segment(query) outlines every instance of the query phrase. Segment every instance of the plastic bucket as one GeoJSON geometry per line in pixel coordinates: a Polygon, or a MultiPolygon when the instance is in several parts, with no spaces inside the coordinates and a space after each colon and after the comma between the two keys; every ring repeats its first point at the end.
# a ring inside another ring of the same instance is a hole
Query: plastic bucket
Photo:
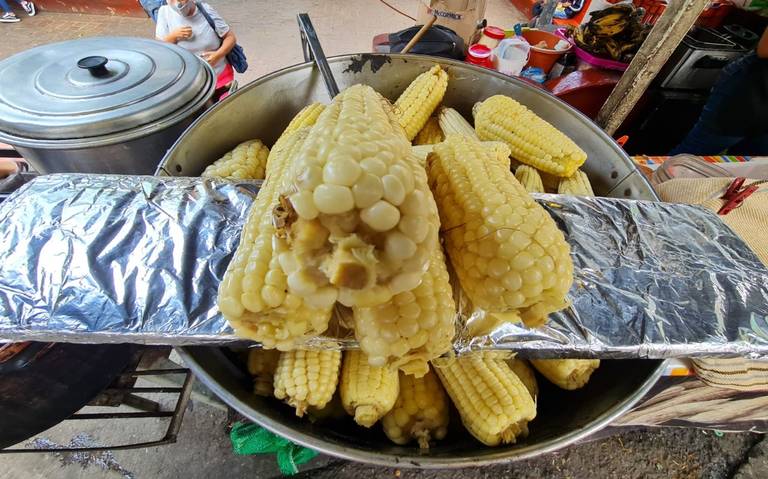
{"type": "Polygon", "coordinates": [[[570,50],[570,46],[563,50],[555,50],[554,47],[561,39],[555,34],[539,30],[533,30],[529,29],[522,32],[522,36],[528,41],[531,46],[530,56],[527,65],[528,66],[541,68],[545,74],[549,73],[553,66],[562,55],[570,50]],[[543,41],[547,44],[547,49],[535,46],[543,41]]]}

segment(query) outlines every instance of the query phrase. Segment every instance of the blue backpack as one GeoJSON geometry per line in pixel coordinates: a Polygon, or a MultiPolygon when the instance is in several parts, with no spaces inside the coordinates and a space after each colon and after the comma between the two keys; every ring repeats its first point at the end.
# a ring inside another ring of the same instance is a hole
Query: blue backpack
{"type": "MultiPolygon", "coordinates": [[[[232,50],[227,54],[226,59],[237,73],[244,73],[248,68],[247,58],[246,57],[244,51],[241,46],[236,44],[232,50]]],[[[216,32],[215,23],[208,13],[199,2],[195,2],[197,7],[206,19],[212,29],[216,32]]]]}

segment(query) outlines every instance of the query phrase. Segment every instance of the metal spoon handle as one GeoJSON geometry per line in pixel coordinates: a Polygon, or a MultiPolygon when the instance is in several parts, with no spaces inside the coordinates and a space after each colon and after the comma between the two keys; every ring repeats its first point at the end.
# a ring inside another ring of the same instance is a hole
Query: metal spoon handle
{"type": "Polygon", "coordinates": [[[339,93],[339,89],[331,71],[316,32],[308,14],[304,13],[299,13],[297,17],[301,35],[302,47],[305,61],[313,61],[318,68],[323,78],[331,100],[339,93]]]}

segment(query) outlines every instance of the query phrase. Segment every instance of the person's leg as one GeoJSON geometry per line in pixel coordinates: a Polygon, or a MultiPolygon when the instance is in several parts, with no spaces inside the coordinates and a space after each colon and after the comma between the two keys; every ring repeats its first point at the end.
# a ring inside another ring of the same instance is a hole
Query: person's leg
{"type": "Polygon", "coordinates": [[[34,16],[36,13],[36,9],[34,4],[32,1],[24,0],[15,0],[25,11],[29,16],[34,16]]]}
{"type": "Polygon", "coordinates": [[[727,150],[744,139],[743,138],[723,135],[718,133],[709,127],[706,122],[700,119],[691,130],[679,145],[669,152],[670,156],[687,153],[688,154],[706,156],[717,155],[727,150]]]}
{"type": "Polygon", "coordinates": [[[7,0],[0,0],[0,9],[3,10],[3,13],[12,13],[12,10],[10,6],[7,2],[7,0]]]}
{"type": "Polygon", "coordinates": [[[0,23],[8,23],[19,22],[20,20],[13,12],[11,8],[8,4],[6,0],[0,0],[0,9],[3,11],[0,14],[0,23]]]}
{"type": "Polygon", "coordinates": [[[728,153],[733,155],[750,156],[768,156],[768,134],[767,134],[745,138],[737,144],[729,148],[728,153]]]}
{"type": "Polygon", "coordinates": [[[743,140],[744,136],[729,136],[720,132],[718,126],[718,116],[724,103],[728,101],[729,97],[736,90],[741,87],[742,73],[749,59],[745,57],[730,63],[723,68],[717,81],[712,90],[696,123],[679,145],[670,151],[669,155],[673,155],[685,153],[699,155],[717,155],[743,140]]]}

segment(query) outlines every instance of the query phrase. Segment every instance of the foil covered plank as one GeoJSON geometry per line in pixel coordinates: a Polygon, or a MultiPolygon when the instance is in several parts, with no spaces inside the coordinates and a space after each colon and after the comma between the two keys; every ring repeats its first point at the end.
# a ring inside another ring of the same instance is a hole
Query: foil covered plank
{"type": "MultiPolygon", "coordinates": [[[[0,206],[0,302],[0,339],[81,342],[129,342],[178,345],[226,343],[237,340],[215,307],[216,290],[238,241],[246,212],[256,192],[256,186],[203,178],[102,176],[69,174],[41,177],[15,193],[0,206]]],[[[484,312],[470,311],[460,319],[467,325],[454,344],[458,353],[479,348],[512,349],[523,355],[545,357],[592,356],[607,358],[718,355],[768,356],[768,271],[742,241],[712,213],[697,207],[614,199],[536,195],[567,235],[576,267],[576,280],[570,294],[571,308],[552,317],[549,326],[536,330],[508,323],[498,324],[481,337],[468,337],[467,332],[484,319],[484,312]]],[[[355,345],[349,338],[314,337],[310,344],[330,347],[355,345]]]]}
{"type": "Polygon", "coordinates": [[[746,244],[714,214],[698,206],[605,198],[534,194],[536,198],[557,222],[571,246],[576,279],[568,295],[571,305],[568,309],[552,315],[547,326],[532,331],[519,324],[501,323],[480,337],[469,337],[473,324],[489,320],[482,311],[466,312],[466,329],[455,345],[458,351],[486,348],[515,350],[522,356],[540,357],[661,358],[707,355],[733,355],[757,357],[768,355],[768,271],[746,244]]]}
{"type": "Polygon", "coordinates": [[[257,190],[256,186],[203,178],[58,174],[39,177],[16,192],[0,206],[0,298],[0,338],[8,340],[27,340],[100,343],[117,342],[168,344],[219,342],[234,339],[216,306],[217,288],[237,244],[244,219],[257,190]]]}

